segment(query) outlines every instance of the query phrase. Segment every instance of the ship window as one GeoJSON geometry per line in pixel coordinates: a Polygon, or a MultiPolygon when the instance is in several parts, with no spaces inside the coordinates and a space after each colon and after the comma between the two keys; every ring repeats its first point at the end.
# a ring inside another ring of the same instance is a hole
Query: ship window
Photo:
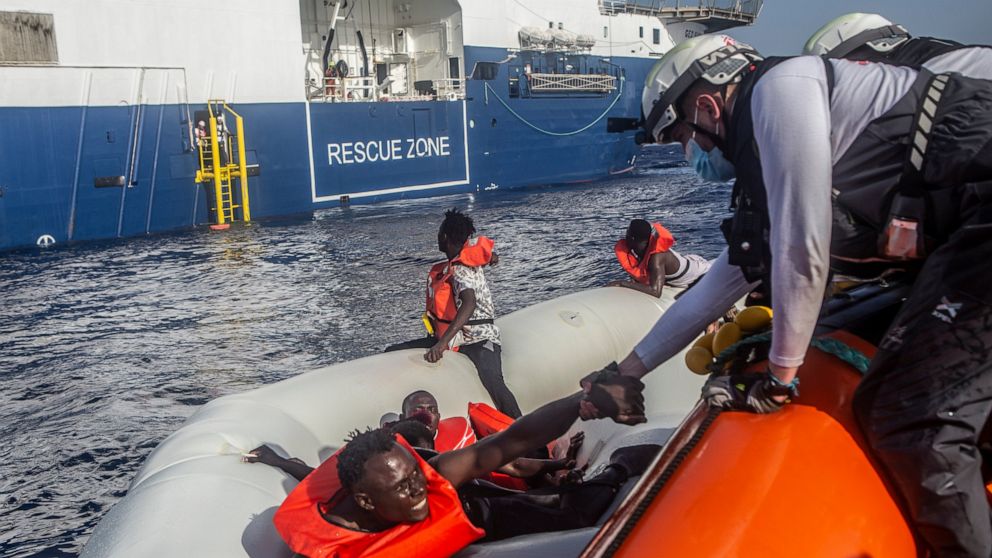
{"type": "Polygon", "coordinates": [[[639,38],[643,39],[644,37],[644,29],[642,25],[640,28],[639,26],[639,38]]]}
{"type": "Polygon", "coordinates": [[[7,11],[0,13],[0,62],[16,62],[57,63],[58,59],[54,25],[54,18],[52,14],[7,11]]]}
{"type": "Polygon", "coordinates": [[[603,28],[603,37],[606,38],[608,37],[608,28],[609,27],[605,26],[603,28]]]}
{"type": "Polygon", "coordinates": [[[657,45],[660,44],[660,29],[655,28],[657,29],[653,29],[653,44],[657,45]]]}
{"type": "MultiPolygon", "coordinates": [[[[457,80],[460,78],[459,61],[459,57],[449,57],[449,78],[453,80],[457,80]]],[[[460,88],[460,83],[456,81],[451,85],[456,89],[460,88]]]]}
{"type": "Polygon", "coordinates": [[[562,30],[564,29],[563,24],[563,22],[558,22],[558,30],[562,30]]]}
{"type": "Polygon", "coordinates": [[[549,29],[553,29],[554,27],[554,23],[553,21],[549,21],[549,29]]]}
{"type": "Polygon", "coordinates": [[[487,81],[496,79],[499,69],[499,64],[495,62],[477,62],[474,67],[472,75],[472,80],[483,80],[487,81]]]}

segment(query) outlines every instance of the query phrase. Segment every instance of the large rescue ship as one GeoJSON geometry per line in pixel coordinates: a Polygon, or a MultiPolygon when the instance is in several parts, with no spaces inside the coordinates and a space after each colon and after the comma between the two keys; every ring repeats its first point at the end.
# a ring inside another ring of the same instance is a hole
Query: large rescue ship
{"type": "Polygon", "coordinates": [[[175,0],[155,2],[124,0],[0,0],[0,249],[132,236],[203,225],[226,226],[232,222],[302,213],[343,204],[601,179],[631,169],[638,151],[635,136],[643,82],[654,61],[677,42],[699,34],[754,22],[762,0],[460,0],[301,0],[292,3],[257,0],[175,0]]]}

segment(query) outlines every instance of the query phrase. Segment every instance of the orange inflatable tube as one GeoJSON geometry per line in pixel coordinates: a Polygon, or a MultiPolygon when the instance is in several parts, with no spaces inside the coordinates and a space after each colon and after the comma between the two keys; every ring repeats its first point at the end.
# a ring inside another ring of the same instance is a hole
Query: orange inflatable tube
{"type": "MultiPolygon", "coordinates": [[[[861,374],[833,356],[811,349],[800,372],[802,383],[801,396],[781,412],[769,415],[713,411],[702,401],[672,436],[651,470],[581,555],[585,558],[612,556],[620,557],[675,556],[713,557],[900,558],[916,556],[914,537],[890,489],[873,464],[851,410],[851,399],[861,374]]],[[[875,348],[852,335],[841,332],[832,336],[871,356],[875,348]]]]}

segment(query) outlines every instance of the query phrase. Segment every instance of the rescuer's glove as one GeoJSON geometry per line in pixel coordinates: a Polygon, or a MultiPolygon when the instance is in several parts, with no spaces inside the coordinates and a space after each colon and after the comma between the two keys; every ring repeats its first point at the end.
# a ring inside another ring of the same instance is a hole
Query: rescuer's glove
{"type": "Polygon", "coordinates": [[[782,382],[770,372],[756,373],[746,373],[711,377],[702,388],[702,396],[711,406],[728,410],[745,411],[762,414],[777,412],[788,402],[790,397],[798,396],[799,378],[787,384],[782,382]],[[784,395],[785,399],[780,401],[784,395]]]}

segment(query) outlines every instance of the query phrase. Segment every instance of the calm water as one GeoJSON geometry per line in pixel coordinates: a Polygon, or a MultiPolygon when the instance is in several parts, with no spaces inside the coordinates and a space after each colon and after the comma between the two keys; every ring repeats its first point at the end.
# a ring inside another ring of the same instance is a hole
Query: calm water
{"type": "Polygon", "coordinates": [[[205,401],[284,379],[311,369],[374,353],[388,344],[421,335],[422,286],[428,265],[437,260],[436,233],[444,207],[467,208],[480,231],[496,239],[501,264],[488,272],[499,312],[504,314],[534,303],[621,278],[611,248],[632,216],[659,219],[678,237],[677,249],[713,257],[723,244],[717,226],[727,207],[727,188],[701,184],[681,160],[681,150],[646,150],[635,173],[608,181],[571,186],[446,197],[321,211],[311,219],[260,223],[219,233],[203,230],[173,235],[0,255],[0,555],[12,557],[76,555],[103,514],[125,493],[129,482],[147,454],[205,401]]]}

